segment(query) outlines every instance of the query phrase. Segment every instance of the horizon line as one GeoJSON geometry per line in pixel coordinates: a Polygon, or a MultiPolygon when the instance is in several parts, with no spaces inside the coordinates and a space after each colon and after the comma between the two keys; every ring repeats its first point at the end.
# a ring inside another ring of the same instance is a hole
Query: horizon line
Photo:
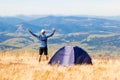
{"type": "Polygon", "coordinates": [[[81,15],[83,14],[77,15],[79,14],[73,15],[75,14],[71,15],[73,14],[69,15],[59,14],[17,14],[15,15],[0,15],[0,17],[10,17],[23,16],[89,16],[93,17],[91,16],[102,17],[107,17],[116,16],[120,16],[120,15],[81,15]]]}

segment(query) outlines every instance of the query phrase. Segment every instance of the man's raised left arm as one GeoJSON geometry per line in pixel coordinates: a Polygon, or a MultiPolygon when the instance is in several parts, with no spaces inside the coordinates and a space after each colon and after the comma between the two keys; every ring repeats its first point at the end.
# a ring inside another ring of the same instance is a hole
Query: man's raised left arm
{"type": "Polygon", "coordinates": [[[48,38],[50,37],[53,36],[56,31],[56,29],[51,30],[54,31],[49,35],[46,37],[48,38]]]}

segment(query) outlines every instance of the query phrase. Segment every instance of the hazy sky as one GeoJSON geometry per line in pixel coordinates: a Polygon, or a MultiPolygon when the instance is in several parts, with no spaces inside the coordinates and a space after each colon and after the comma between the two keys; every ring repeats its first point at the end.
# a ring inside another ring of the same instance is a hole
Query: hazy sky
{"type": "Polygon", "coordinates": [[[17,15],[44,15],[48,14],[55,15],[90,15],[107,16],[120,15],[120,0],[0,0],[0,16],[4,16],[17,15]]]}

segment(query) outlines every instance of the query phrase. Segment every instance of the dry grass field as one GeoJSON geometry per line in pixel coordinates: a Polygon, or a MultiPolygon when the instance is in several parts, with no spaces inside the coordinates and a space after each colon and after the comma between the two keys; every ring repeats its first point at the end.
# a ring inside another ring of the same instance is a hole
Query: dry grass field
{"type": "Polygon", "coordinates": [[[51,66],[46,63],[49,61],[46,61],[44,55],[41,62],[39,64],[38,59],[38,54],[33,52],[21,51],[20,52],[16,51],[9,51],[7,52],[1,52],[0,55],[0,80],[120,80],[120,58],[94,58],[92,59],[93,63],[93,65],[82,65],[64,66],[60,66],[54,65],[56,66],[51,66]]]}

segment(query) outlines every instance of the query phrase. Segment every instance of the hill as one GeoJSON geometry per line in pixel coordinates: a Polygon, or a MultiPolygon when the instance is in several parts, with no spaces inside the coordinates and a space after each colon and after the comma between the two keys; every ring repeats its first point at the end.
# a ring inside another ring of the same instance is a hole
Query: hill
{"type": "Polygon", "coordinates": [[[0,50],[18,49],[23,49],[21,48],[29,49],[27,48],[33,49],[37,49],[34,47],[38,47],[38,43],[37,39],[33,37],[25,30],[28,29],[28,28],[34,32],[34,33],[39,34],[40,30],[44,28],[45,29],[47,30],[47,34],[49,34],[50,33],[52,28],[56,28],[57,32],[56,33],[53,37],[49,39],[48,43],[50,46],[54,44],[60,47],[59,45],[62,44],[63,46],[66,45],[78,45],[85,48],[86,50],[90,52],[97,51],[108,51],[109,55],[110,53],[111,55],[114,50],[119,56],[119,53],[118,53],[120,49],[119,50],[120,39],[119,35],[120,27],[120,22],[115,20],[107,19],[98,17],[78,16],[40,16],[30,17],[30,20],[25,20],[25,18],[27,18],[29,19],[27,15],[27,17],[23,16],[23,18],[15,17],[0,17],[0,50]]]}
{"type": "Polygon", "coordinates": [[[49,30],[53,27],[57,29],[57,31],[61,34],[67,33],[80,32],[92,32],[90,31],[94,32],[101,31],[118,32],[120,29],[120,25],[119,21],[105,19],[99,18],[86,17],[72,16],[44,16],[46,17],[41,17],[34,20],[29,21],[25,21],[21,19],[13,17],[14,18],[10,17],[6,17],[2,18],[0,16],[0,19],[1,27],[5,29],[1,30],[3,32],[8,30],[8,31],[15,32],[15,29],[16,31],[18,27],[14,27],[17,25],[22,24],[24,29],[29,28],[36,32],[42,28],[49,30]],[[8,29],[9,27],[9,30],[8,29]]]}
{"type": "Polygon", "coordinates": [[[46,29],[51,29],[51,27],[55,27],[58,31],[60,33],[66,33],[81,32],[89,32],[93,31],[91,32],[103,31],[118,32],[119,29],[120,31],[120,25],[119,21],[109,20],[98,18],[84,17],[68,16],[67,17],[61,16],[56,16],[58,17],[54,16],[47,16],[49,17],[45,17],[34,20],[30,22],[31,24],[39,26],[42,26],[46,29]]]}

